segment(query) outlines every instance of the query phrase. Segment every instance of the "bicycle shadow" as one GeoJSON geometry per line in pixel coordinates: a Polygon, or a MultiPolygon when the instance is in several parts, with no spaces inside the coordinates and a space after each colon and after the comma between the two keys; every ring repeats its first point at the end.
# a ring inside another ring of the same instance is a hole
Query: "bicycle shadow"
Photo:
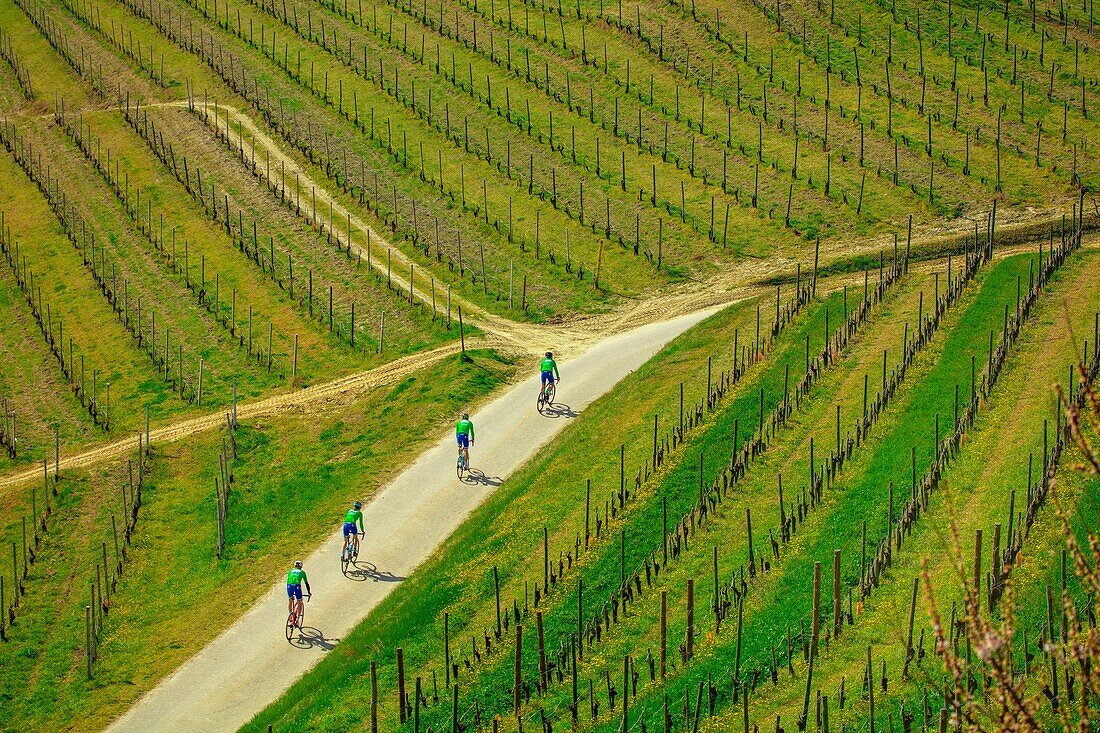
{"type": "Polygon", "coordinates": [[[354,569],[351,569],[343,575],[349,579],[358,582],[364,582],[370,580],[377,582],[401,582],[407,578],[403,576],[398,576],[386,571],[381,571],[372,563],[365,561],[355,561],[353,564],[354,569]]]}
{"type": "Polygon", "coordinates": [[[461,482],[469,484],[491,487],[496,487],[502,485],[502,479],[498,477],[489,477],[484,472],[479,469],[469,469],[466,475],[462,477],[461,482]]]}
{"type": "Polygon", "coordinates": [[[292,646],[301,649],[309,649],[318,648],[325,651],[331,650],[339,640],[335,638],[331,639],[325,638],[322,632],[315,627],[302,626],[299,630],[298,635],[292,638],[290,642],[292,646]]]}
{"type": "Polygon", "coordinates": [[[545,417],[556,419],[570,419],[578,417],[580,414],[573,410],[570,405],[563,403],[552,403],[544,407],[541,414],[545,417]]]}

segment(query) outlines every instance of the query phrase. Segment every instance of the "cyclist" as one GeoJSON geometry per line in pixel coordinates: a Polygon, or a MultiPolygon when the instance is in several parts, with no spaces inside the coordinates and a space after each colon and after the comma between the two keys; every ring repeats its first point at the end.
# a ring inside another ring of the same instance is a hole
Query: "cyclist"
{"type": "Polygon", "coordinates": [[[302,583],[305,582],[306,594],[312,595],[306,574],[304,570],[302,561],[296,560],[293,567],[288,573],[287,580],[288,604],[288,614],[296,611],[301,615],[303,602],[302,583]]]}
{"type": "Polygon", "coordinates": [[[468,413],[463,412],[460,420],[456,422],[456,437],[458,445],[462,450],[465,458],[466,464],[469,465],[469,447],[471,443],[475,442],[474,427],[468,413]]]}
{"type": "Polygon", "coordinates": [[[547,351],[540,364],[542,389],[545,391],[547,384],[553,384],[561,379],[556,362],[553,357],[553,352],[547,351]]]}
{"type": "MultiPolygon", "coordinates": [[[[355,501],[352,508],[346,513],[343,526],[344,546],[345,551],[353,546],[353,542],[361,535],[365,536],[365,530],[363,526],[363,515],[361,511],[362,503],[359,501],[355,501]],[[357,531],[357,522],[358,524],[358,534],[357,531]]],[[[356,546],[355,551],[355,555],[357,555],[358,549],[356,546]]]]}

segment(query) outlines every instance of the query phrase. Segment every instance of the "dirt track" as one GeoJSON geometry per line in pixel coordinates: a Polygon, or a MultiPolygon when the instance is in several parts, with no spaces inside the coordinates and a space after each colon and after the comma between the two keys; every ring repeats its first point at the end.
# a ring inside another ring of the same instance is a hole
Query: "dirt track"
{"type": "MultiPolygon", "coordinates": [[[[358,393],[395,382],[445,357],[460,352],[460,344],[449,344],[438,348],[398,359],[371,370],[350,375],[322,384],[238,405],[238,419],[265,417],[330,399],[344,393],[358,393]]],[[[225,409],[150,430],[150,440],[154,445],[178,440],[204,431],[218,428],[224,424],[225,409]]],[[[137,435],[109,443],[69,457],[62,457],[59,466],[63,470],[83,467],[120,457],[137,449],[137,435]]],[[[0,477],[0,488],[41,478],[41,466],[0,477]]]]}

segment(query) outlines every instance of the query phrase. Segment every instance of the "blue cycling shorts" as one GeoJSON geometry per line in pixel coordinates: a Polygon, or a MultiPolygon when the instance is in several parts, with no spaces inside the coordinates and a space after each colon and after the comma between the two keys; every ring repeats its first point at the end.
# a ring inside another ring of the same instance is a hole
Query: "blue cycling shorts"
{"type": "Polygon", "coordinates": [[[287,587],[288,598],[292,598],[300,601],[303,597],[302,591],[301,584],[288,584],[287,587]]]}
{"type": "Polygon", "coordinates": [[[352,536],[357,534],[357,526],[355,522],[345,522],[343,525],[343,534],[345,537],[352,536]]]}
{"type": "Polygon", "coordinates": [[[465,448],[469,448],[469,435],[460,433],[461,434],[457,434],[457,442],[459,447],[465,448]]]}
{"type": "Polygon", "coordinates": [[[548,383],[552,384],[555,382],[554,377],[552,371],[541,371],[541,380],[543,385],[546,385],[548,383]]]}

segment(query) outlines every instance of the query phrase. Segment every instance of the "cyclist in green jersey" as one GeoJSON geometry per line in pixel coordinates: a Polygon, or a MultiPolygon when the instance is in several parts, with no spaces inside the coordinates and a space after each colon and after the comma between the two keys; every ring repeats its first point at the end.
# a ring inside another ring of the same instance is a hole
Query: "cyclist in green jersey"
{"type": "Polygon", "coordinates": [[[304,570],[302,561],[299,560],[294,562],[293,568],[288,572],[287,581],[288,603],[288,613],[294,613],[296,606],[298,613],[302,613],[302,583],[305,584],[307,594],[312,595],[306,574],[304,570]]]}
{"type": "MultiPolygon", "coordinates": [[[[352,508],[346,513],[343,526],[344,545],[345,551],[358,537],[358,535],[365,535],[365,530],[363,526],[363,515],[361,511],[362,503],[359,501],[355,501],[352,508]],[[358,534],[357,531],[357,522],[358,524],[358,534]]],[[[359,548],[355,547],[356,556],[359,548]]]]}
{"type": "Polygon", "coordinates": [[[542,389],[546,388],[547,384],[552,384],[561,379],[556,362],[551,351],[546,351],[540,365],[542,389]]]}
{"type": "Polygon", "coordinates": [[[475,441],[473,422],[469,419],[469,414],[464,412],[460,420],[456,422],[456,437],[458,445],[463,451],[465,459],[467,465],[469,465],[469,445],[475,441]]]}

